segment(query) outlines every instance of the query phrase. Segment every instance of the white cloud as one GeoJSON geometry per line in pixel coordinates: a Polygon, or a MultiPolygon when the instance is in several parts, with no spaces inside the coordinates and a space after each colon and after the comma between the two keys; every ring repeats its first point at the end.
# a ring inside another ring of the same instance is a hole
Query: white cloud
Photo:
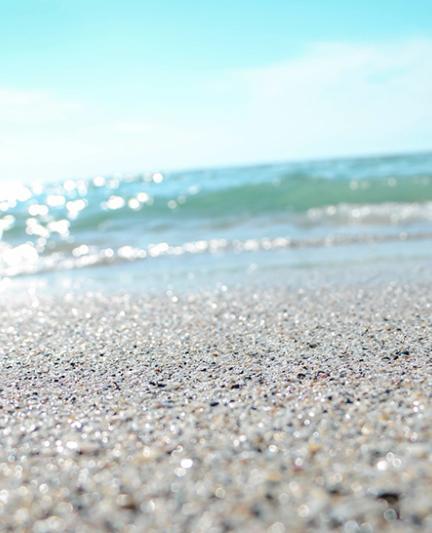
{"type": "Polygon", "coordinates": [[[23,123],[35,123],[59,120],[65,119],[75,112],[79,110],[81,106],[76,102],[64,101],[46,92],[38,91],[28,91],[5,89],[0,88],[0,121],[3,123],[8,122],[12,124],[23,123]]]}
{"type": "Polygon", "coordinates": [[[210,77],[197,73],[190,81],[187,97],[174,89],[166,99],[157,102],[143,98],[130,104],[128,94],[120,94],[117,100],[105,105],[96,101],[71,102],[54,93],[0,90],[0,178],[63,178],[69,176],[140,170],[148,168],[199,166],[378,152],[432,148],[432,39],[394,43],[372,44],[323,43],[312,45],[303,55],[280,64],[260,68],[215,73],[210,77]]]}
{"type": "Polygon", "coordinates": [[[386,151],[432,147],[432,107],[429,102],[432,94],[432,41],[416,41],[374,46],[336,43],[314,45],[302,57],[280,65],[235,73],[233,84],[237,84],[244,101],[242,114],[249,119],[250,132],[254,123],[256,135],[248,135],[251,143],[265,151],[267,156],[286,157],[303,157],[324,155],[386,151]]]}

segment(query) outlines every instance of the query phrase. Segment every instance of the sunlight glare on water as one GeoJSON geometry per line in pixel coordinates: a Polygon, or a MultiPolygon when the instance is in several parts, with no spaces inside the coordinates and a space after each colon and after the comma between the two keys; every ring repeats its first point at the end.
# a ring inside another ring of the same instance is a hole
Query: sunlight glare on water
{"type": "Polygon", "coordinates": [[[91,179],[66,179],[62,183],[0,184],[0,276],[10,277],[54,270],[72,270],[99,265],[202,254],[221,258],[233,254],[352,244],[427,238],[431,231],[432,213],[432,154],[294,163],[242,168],[164,173],[157,172],[131,176],[97,176],[91,179]]]}

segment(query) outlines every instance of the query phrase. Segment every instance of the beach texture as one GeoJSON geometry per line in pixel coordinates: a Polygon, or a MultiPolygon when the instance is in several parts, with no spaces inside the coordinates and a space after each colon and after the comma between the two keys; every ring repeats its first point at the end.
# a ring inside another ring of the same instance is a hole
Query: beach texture
{"type": "Polygon", "coordinates": [[[45,298],[2,296],[0,307],[0,530],[5,531],[156,531],[181,532],[268,531],[272,533],[338,530],[346,532],[432,531],[432,361],[431,357],[432,291],[430,284],[380,284],[373,286],[344,286],[305,290],[253,288],[204,293],[151,296],[75,294],[45,298]]]}

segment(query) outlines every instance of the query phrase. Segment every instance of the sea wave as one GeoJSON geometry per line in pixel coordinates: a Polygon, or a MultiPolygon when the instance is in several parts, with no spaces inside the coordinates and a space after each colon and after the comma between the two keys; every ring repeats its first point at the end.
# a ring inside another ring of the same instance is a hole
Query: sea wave
{"type": "Polygon", "coordinates": [[[379,204],[348,204],[344,203],[309,209],[303,218],[304,224],[319,225],[323,224],[343,227],[349,225],[370,225],[377,226],[400,225],[407,225],[432,222],[432,202],[425,202],[405,203],[387,202],[379,204]]]}
{"type": "Polygon", "coordinates": [[[41,237],[50,232],[61,234],[70,231],[123,229],[135,223],[150,226],[162,222],[173,225],[190,220],[240,219],[263,215],[293,215],[291,220],[302,220],[298,215],[306,214],[310,220],[316,219],[327,220],[331,215],[333,222],[339,218],[342,224],[345,219],[353,220],[366,218],[358,215],[361,205],[364,212],[389,213],[375,218],[382,223],[393,223],[399,220],[395,213],[400,209],[409,214],[406,218],[430,220],[430,211],[432,199],[432,174],[407,177],[387,177],[355,179],[318,177],[313,175],[300,175],[296,173],[281,172],[268,178],[264,172],[261,181],[256,178],[249,180],[241,172],[237,179],[217,184],[217,177],[192,182],[175,175],[164,177],[156,172],[157,179],[138,176],[130,179],[76,180],[69,180],[59,185],[46,185],[42,188],[22,187],[0,193],[0,231],[13,238],[23,233],[31,234],[31,225],[41,237]],[[336,212],[343,216],[332,216],[336,212]]]}
{"type": "Polygon", "coordinates": [[[284,237],[238,240],[217,239],[193,241],[177,245],[171,245],[165,242],[156,243],[144,248],[125,245],[116,249],[82,245],[72,248],[69,252],[59,251],[47,255],[40,253],[32,243],[21,244],[14,247],[0,242],[0,278],[11,278],[54,271],[63,271],[102,266],[116,265],[122,263],[157,259],[163,257],[169,257],[174,258],[187,255],[218,254],[229,253],[266,252],[278,250],[314,248],[372,244],[377,243],[403,241],[432,240],[432,232],[424,232],[408,233],[402,232],[397,234],[336,235],[312,239],[296,239],[284,237]]]}
{"type": "Polygon", "coordinates": [[[256,167],[168,173],[155,172],[130,176],[97,177],[89,179],[69,179],[60,183],[0,186],[0,275],[9,276],[59,269],[72,269],[118,261],[149,258],[158,256],[220,251],[246,251],[250,249],[273,249],[326,239],[326,235],[345,234],[352,238],[354,233],[366,232],[387,238],[391,235],[428,233],[432,219],[432,153],[407,156],[268,165],[256,167]]]}

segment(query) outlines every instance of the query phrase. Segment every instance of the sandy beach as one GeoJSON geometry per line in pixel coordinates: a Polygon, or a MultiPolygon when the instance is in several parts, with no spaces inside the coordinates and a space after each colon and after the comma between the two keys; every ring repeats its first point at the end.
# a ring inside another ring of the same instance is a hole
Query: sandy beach
{"type": "Polygon", "coordinates": [[[326,1],[155,2],[135,0],[0,0],[0,533],[432,533],[432,0],[326,1]]]}
{"type": "Polygon", "coordinates": [[[347,286],[309,290],[247,289],[156,297],[136,296],[67,295],[2,302],[0,314],[1,395],[0,416],[0,517],[3,531],[185,531],[208,532],[237,531],[281,533],[285,531],[332,530],[351,532],[431,530],[432,437],[431,286],[382,284],[374,286],[347,286]]]}

